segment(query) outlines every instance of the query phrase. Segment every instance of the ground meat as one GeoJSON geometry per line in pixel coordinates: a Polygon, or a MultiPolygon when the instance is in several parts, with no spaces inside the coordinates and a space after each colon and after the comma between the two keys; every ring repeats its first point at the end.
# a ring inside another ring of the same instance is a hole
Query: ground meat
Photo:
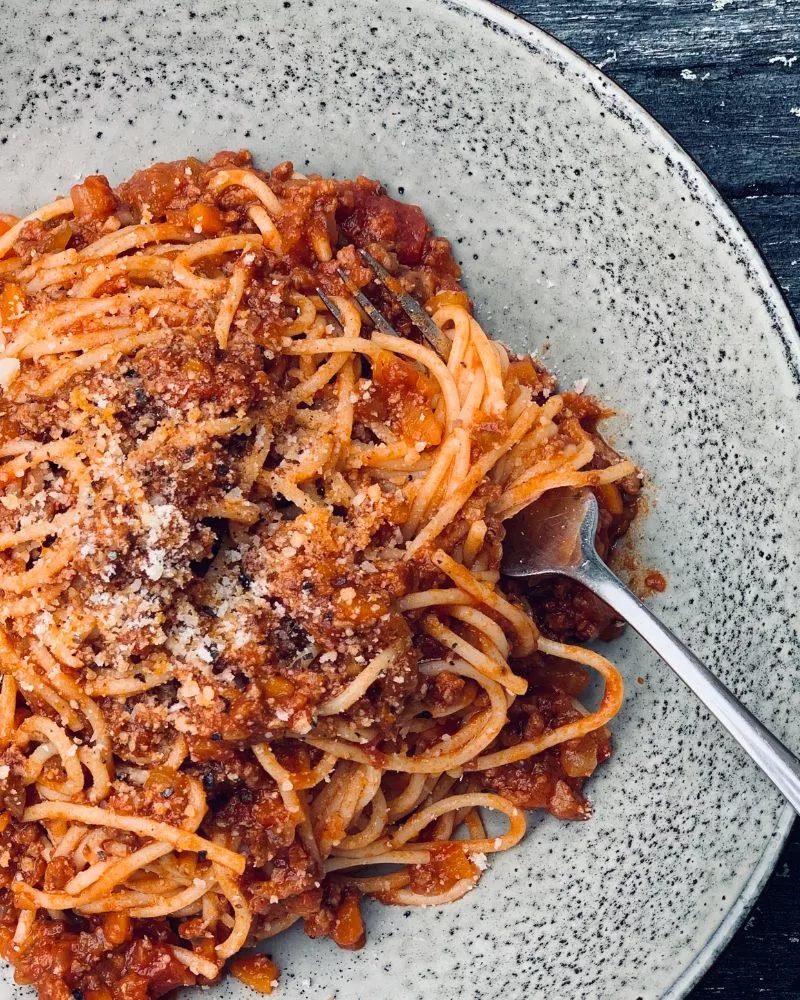
{"type": "Polygon", "coordinates": [[[290,846],[295,839],[295,821],[284,806],[277,788],[273,784],[268,788],[257,788],[237,787],[225,804],[218,808],[208,826],[209,833],[218,831],[234,836],[247,857],[252,868],[261,869],[276,856],[277,852],[290,846]]]}
{"type": "Polygon", "coordinates": [[[528,810],[543,809],[560,819],[571,820],[583,820],[589,818],[591,810],[576,781],[569,782],[563,774],[557,754],[550,751],[545,751],[534,758],[487,771],[486,776],[487,783],[491,789],[509,799],[519,807],[528,810]]]}
{"type": "Polygon", "coordinates": [[[615,612],[584,587],[563,577],[556,580],[521,588],[527,596],[538,626],[548,636],[561,640],[587,642],[600,638],[609,641],[619,635],[623,626],[615,612]]]}
{"type": "Polygon", "coordinates": [[[189,161],[181,160],[165,163],[157,163],[136,173],[126,182],[119,186],[116,192],[123,203],[133,208],[143,221],[165,217],[169,209],[174,206],[182,207],[185,202],[192,197],[196,198],[200,192],[189,161]]]}
{"type": "Polygon", "coordinates": [[[18,747],[10,746],[0,753],[0,774],[4,775],[0,780],[0,809],[5,810],[16,819],[20,819],[24,810],[26,801],[25,784],[25,757],[18,747]]]}
{"type": "Polygon", "coordinates": [[[136,367],[144,392],[170,407],[181,409],[202,403],[211,403],[211,413],[221,415],[234,411],[248,409],[256,397],[270,396],[269,377],[263,370],[263,357],[257,344],[250,338],[239,336],[232,338],[224,360],[217,357],[217,344],[213,337],[204,336],[191,339],[186,339],[143,351],[136,360],[136,367]]]}
{"type": "Polygon", "coordinates": [[[339,201],[339,185],[334,181],[317,178],[307,183],[283,185],[282,198],[286,208],[287,223],[282,229],[281,234],[285,263],[294,265],[311,264],[316,258],[313,247],[323,241],[334,247],[337,241],[336,212],[339,201]]]}
{"type": "MultiPolygon", "coordinates": [[[[611,754],[610,738],[604,728],[542,752],[525,760],[491,769],[486,772],[486,780],[491,788],[524,809],[544,809],[560,819],[575,820],[588,818],[592,810],[582,792],[583,783],[611,754]]],[[[499,742],[502,747],[511,747],[522,741],[535,740],[551,730],[580,718],[581,714],[570,691],[581,690],[586,682],[586,675],[577,683],[568,666],[562,682],[558,678],[559,667],[551,665],[549,676],[540,671],[533,676],[541,683],[546,678],[549,684],[557,684],[567,690],[559,691],[551,688],[519,700],[512,709],[512,722],[504,731],[499,742]]]]}
{"type": "Polygon", "coordinates": [[[293,913],[303,916],[313,913],[318,909],[322,896],[316,867],[298,840],[293,840],[286,850],[271,856],[270,877],[266,879],[255,877],[247,883],[247,892],[254,912],[261,915],[268,915],[288,909],[293,913]]]}
{"type": "Polygon", "coordinates": [[[21,258],[24,263],[29,264],[43,254],[59,252],[67,247],[74,236],[75,228],[73,222],[66,222],[56,219],[49,222],[31,221],[25,224],[20,235],[14,245],[14,253],[21,258]]]}
{"type": "Polygon", "coordinates": [[[457,674],[445,670],[438,673],[430,679],[427,688],[427,696],[431,699],[433,706],[447,708],[457,703],[465,691],[467,682],[457,674]]]}
{"type": "Polygon", "coordinates": [[[342,230],[350,241],[359,247],[368,247],[372,244],[379,244],[395,253],[401,264],[413,266],[421,262],[426,239],[430,231],[426,219],[418,207],[398,202],[384,194],[375,194],[362,195],[352,213],[342,222],[342,230]]]}

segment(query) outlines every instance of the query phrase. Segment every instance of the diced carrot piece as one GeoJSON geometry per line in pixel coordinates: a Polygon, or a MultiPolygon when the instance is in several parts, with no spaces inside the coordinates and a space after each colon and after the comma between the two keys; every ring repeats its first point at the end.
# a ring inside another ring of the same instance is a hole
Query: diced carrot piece
{"type": "Polygon", "coordinates": [[[219,211],[215,206],[201,203],[197,203],[189,207],[187,214],[190,227],[195,230],[207,234],[218,234],[224,227],[224,221],[219,211]]]}
{"type": "Polygon", "coordinates": [[[347,893],[339,904],[331,931],[331,937],[338,946],[344,949],[355,950],[363,947],[366,938],[364,922],[360,912],[357,894],[347,893]]]}
{"type": "Polygon", "coordinates": [[[114,213],[117,207],[117,199],[106,177],[101,175],[88,176],[81,184],[72,185],[70,195],[73,203],[74,215],[79,219],[105,220],[114,213]]]}
{"type": "Polygon", "coordinates": [[[130,938],[132,934],[132,929],[131,918],[124,912],[110,912],[104,915],[102,923],[103,933],[106,939],[111,945],[116,946],[122,944],[130,938]]]}
{"type": "Polygon", "coordinates": [[[430,407],[419,401],[415,401],[413,397],[408,400],[408,404],[403,407],[401,419],[402,434],[406,441],[415,444],[422,441],[425,445],[436,445],[440,443],[442,434],[442,429],[430,407]]]}
{"type": "Polygon", "coordinates": [[[465,854],[463,847],[453,842],[447,842],[430,850],[430,860],[426,865],[412,866],[410,870],[411,878],[410,886],[414,892],[429,895],[434,895],[445,892],[458,882],[465,879],[473,879],[478,871],[465,854]]]}
{"type": "Polygon", "coordinates": [[[0,213],[0,236],[1,236],[10,230],[19,220],[18,218],[12,215],[0,213]]]}
{"type": "Polygon", "coordinates": [[[216,948],[214,939],[210,937],[206,937],[198,939],[193,942],[193,951],[201,957],[213,963],[216,959],[216,948]]]}
{"type": "Polygon", "coordinates": [[[65,249],[68,245],[74,233],[72,225],[68,222],[64,222],[49,231],[47,239],[41,249],[43,253],[57,253],[65,249]]]}
{"type": "Polygon", "coordinates": [[[268,995],[272,993],[276,985],[279,972],[278,967],[265,955],[258,954],[237,957],[231,962],[230,969],[233,976],[246,985],[260,993],[268,995]]]}
{"type": "Polygon", "coordinates": [[[613,515],[619,515],[623,513],[624,508],[621,493],[614,483],[598,485],[595,489],[600,503],[604,507],[613,515]]]}
{"type": "Polygon", "coordinates": [[[457,306],[471,312],[471,305],[466,293],[460,290],[441,290],[433,296],[425,303],[425,307],[428,312],[433,314],[440,308],[447,306],[457,306]]]}
{"type": "Polygon", "coordinates": [[[438,390],[438,386],[435,380],[428,376],[414,365],[405,361],[388,351],[380,351],[375,357],[373,363],[373,380],[388,390],[416,390],[430,400],[438,390]]]}
{"type": "Polygon", "coordinates": [[[26,302],[24,291],[18,284],[12,282],[5,285],[0,294],[0,325],[7,326],[13,321],[17,319],[24,313],[26,302]]]}
{"type": "Polygon", "coordinates": [[[278,698],[290,696],[294,691],[294,686],[291,681],[279,675],[274,675],[263,681],[263,690],[268,697],[278,698]]]}
{"type": "Polygon", "coordinates": [[[512,361],[509,367],[510,371],[521,385],[533,387],[538,387],[541,380],[540,375],[530,357],[525,357],[516,361],[512,361]]]}

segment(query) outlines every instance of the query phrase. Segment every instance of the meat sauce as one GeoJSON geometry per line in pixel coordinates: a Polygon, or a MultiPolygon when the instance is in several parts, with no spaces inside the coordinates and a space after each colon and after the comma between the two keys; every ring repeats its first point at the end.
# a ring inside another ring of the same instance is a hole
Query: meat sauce
{"type": "MultiPolygon", "coordinates": [[[[210,808],[202,833],[234,836],[249,860],[243,883],[258,929],[291,916],[301,919],[309,936],[329,935],[341,948],[360,948],[366,936],[357,892],[331,880],[320,885],[321,873],[299,838],[275,784],[237,744],[273,736],[278,724],[300,729],[329,691],[327,679],[307,668],[305,648],[352,641],[353,651],[373,653],[409,631],[392,603],[414,586],[442,586],[442,577],[411,580],[404,565],[378,565],[366,576],[353,558],[369,540],[403,523],[408,511],[380,497],[368,498],[345,532],[323,512],[304,516],[265,535],[237,569],[238,593],[267,586],[279,609],[240,619],[249,639],[232,654],[213,641],[217,623],[201,572],[188,590],[218,676],[206,706],[193,711],[185,736],[190,755],[181,775],[162,765],[176,733],[167,727],[167,705],[177,697],[173,687],[161,702],[149,696],[98,699],[114,743],[125,747],[125,760],[152,768],[147,784],[134,792],[115,789],[109,803],[116,811],[178,822],[188,794],[187,777],[202,783],[210,808]],[[291,535],[305,529],[313,542],[298,557],[291,535]]],[[[352,283],[364,288],[373,280],[355,250],[365,247],[391,267],[402,287],[422,299],[463,300],[458,266],[446,241],[433,236],[421,209],[396,201],[372,180],[336,181],[314,178],[298,185],[291,164],[281,164],[264,177],[284,204],[282,257],[260,250],[255,266],[270,271],[274,284],[247,290],[250,325],[233,333],[224,360],[217,359],[212,342],[191,339],[142,350],[118,388],[125,430],[157,423],[164,406],[181,412],[197,405],[216,418],[258,403],[276,429],[285,417],[280,371],[265,372],[263,354],[280,336],[286,320],[274,290],[344,292],[336,269],[345,265],[352,283]],[[312,247],[328,239],[335,255],[320,264],[312,247]]],[[[14,871],[49,890],[61,890],[76,873],[67,859],[46,860],[20,822],[26,788],[12,782],[5,785],[0,830],[0,951],[15,964],[17,981],[39,989],[39,1000],[152,1000],[205,981],[174,956],[174,945],[213,957],[214,942],[196,919],[132,921],[123,914],[38,919],[21,951],[11,945],[18,914],[11,904],[10,882],[14,871]]],[[[44,252],[76,248],[132,222],[171,222],[204,236],[256,231],[239,188],[213,195],[207,177],[218,168],[250,167],[249,153],[223,151],[206,164],[192,158],[148,167],[114,190],[104,176],[89,177],[70,191],[76,213],[70,222],[28,223],[13,250],[26,264],[44,252]]],[[[582,783],[612,752],[607,730],[601,730],[528,760],[486,772],[487,784],[525,809],[544,809],[563,819],[584,819],[589,813],[582,783]]],[[[437,445],[440,432],[433,410],[434,384],[414,366],[386,353],[373,360],[371,393],[358,393],[356,420],[381,420],[406,441],[437,445]]],[[[576,701],[589,681],[585,670],[535,654],[524,667],[530,691],[515,702],[499,747],[529,740],[578,717],[576,701]]],[[[544,633],[558,639],[612,638],[621,627],[610,610],[573,582],[550,581],[518,589],[544,633]]],[[[209,444],[183,447],[163,468],[150,470],[149,489],[177,495],[189,520],[211,491],[236,488],[235,459],[209,444]]],[[[419,688],[424,639],[394,664],[353,709],[352,721],[387,728],[419,688]]],[[[641,482],[633,475],[617,484],[595,488],[600,510],[598,549],[606,559],[636,517],[641,482]]],[[[411,868],[411,890],[433,897],[480,873],[457,844],[433,849],[430,864],[411,868]]],[[[563,421],[576,420],[596,443],[595,468],[618,459],[596,429],[605,412],[591,397],[566,393],[563,421]]],[[[265,955],[248,955],[231,962],[232,974],[258,992],[271,993],[278,969],[265,955]]],[[[201,567],[213,557],[216,527],[209,519],[192,535],[174,542],[183,564],[201,567]]],[[[512,360],[514,375],[544,401],[556,384],[542,367],[526,358],[512,360]]],[[[452,705],[465,695],[465,679],[445,672],[425,683],[433,704],[452,705]]],[[[319,763],[319,752],[277,743],[273,746],[280,763],[299,777],[319,763]]],[[[0,416],[9,437],[34,433],[43,416],[38,403],[0,416]]],[[[122,623],[118,641],[131,657],[144,658],[156,643],[155,634],[122,623]]],[[[0,291],[0,320],[5,322],[26,305],[19,287],[7,282],[0,291]]],[[[402,331],[415,335],[381,286],[371,285],[369,295],[402,331]]],[[[471,497],[464,516],[478,520],[496,494],[488,483],[471,497]]],[[[109,523],[122,580],[130,546],[123,528],[109,523]]],[[[496,429],[487,418],[477,444],[488,451],[496,439],[496,429]]],[[[361,667],[344,653],[335,670],[356,675],[361,667]]],[[[21,774],[20,762],[8,750],[1,758],[11,774],[21,774]]],[[[499,553],[502,531],[495,529],[490,539],[499,553]]],[[[447,732],[446,720],[430,739],[447,732]]]]}

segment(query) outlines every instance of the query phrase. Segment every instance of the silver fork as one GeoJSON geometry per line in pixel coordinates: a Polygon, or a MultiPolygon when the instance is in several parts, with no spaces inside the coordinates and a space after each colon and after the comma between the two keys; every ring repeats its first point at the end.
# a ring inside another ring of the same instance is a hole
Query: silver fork
{"type": "Polygon", "coordinates": [[[597,501],[590,490],[552,489],[508,521],[501,569],[506,576],[531,579],[557,574],[564,575],[581,583],[617,612],[677,674],[721,723],[794,808],[800,813],[800,761],[736,697],[615,575],[600,558],[595,547],[598,513],[597,501]]]}
{"type": "MultiPolygon", "coordinates": [[[[370,253],[363,249],[358,251],[362,260],[374,273],[377,281],[384,287],[399,305],[414,325],[442,359],[446,361],[449,355],[450,343],[431,318],[414,298],[402,289],[397,278],[391,275],[370,253]]],[[[396,336],[400,335],[367,297],[352,281],[343,269],[337,268],[337,275],[376,328],[386,334],[396,336]]],[[[338,323],[342,326],[343,318],[333,299],[317,287],[316,292],[338,323]]]]}

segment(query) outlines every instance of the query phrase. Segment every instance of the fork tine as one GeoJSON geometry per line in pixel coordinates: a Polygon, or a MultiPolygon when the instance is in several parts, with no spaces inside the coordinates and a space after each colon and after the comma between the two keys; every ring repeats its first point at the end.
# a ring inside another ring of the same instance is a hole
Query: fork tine
{"type": "Polygon", "coordinates": [[[318,287],[315,291],[340,327],[344,330],[344,318],[336,303],[325,293],[318,287]]]}
{"type": "Polygon", "coordinates": [[[348,276],[342,269],[337,269],[337,274],[358,303],[364,310],[376,328],[386,334],[394,336],[399,336],[399,334],[361,291],[360,289],[353,285],[348,276]]]}
{"type": "Polygon", "coordinates": [[[415,299],[409,294],[396,288],[397,281],[367,250],[359,249],[359,254],[365,264],[373,270],[383,286],[396,300],[409,318],[430,344],[445,361],[449,357],[450,343],[447,338],[415,299]]]}

